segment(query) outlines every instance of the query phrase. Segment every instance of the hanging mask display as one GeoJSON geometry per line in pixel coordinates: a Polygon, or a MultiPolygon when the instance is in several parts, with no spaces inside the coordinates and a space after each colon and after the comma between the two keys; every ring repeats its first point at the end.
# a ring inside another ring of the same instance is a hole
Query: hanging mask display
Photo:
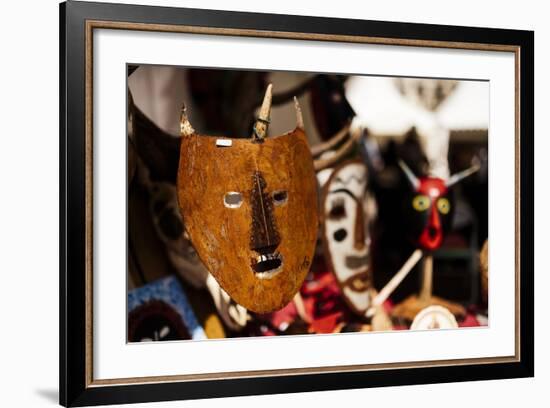
{"type": "Polygon", "coordinates": [[[192,243],[204,264],[231,298],[252,312],[265,313],[280,309],[290,301],[301,286],[311,264],[318,228],[316,185],[313,163],[303,126],[301,112],[296,100],[297,126],[293,131],[279,136],[266,137],[271,105],[271,84],[267,90],[252,137],[248,139],[196,135],[183,110],[181,122],[181,146],[177,188],[179,206],[192,243]]]}
{"type": "Polygon", "coordinates": [[[370,306],[372,293],[372,276],[369,264],[369,240],[367,206],[367,185],[368,177],[366,165],[361,160],[354,160],[343,163],[334,170],[324,186],[322,196],[322,239],[327,259],[336,277],[344,298],[346,302],[355,313],[363,315],[370,306]]]}

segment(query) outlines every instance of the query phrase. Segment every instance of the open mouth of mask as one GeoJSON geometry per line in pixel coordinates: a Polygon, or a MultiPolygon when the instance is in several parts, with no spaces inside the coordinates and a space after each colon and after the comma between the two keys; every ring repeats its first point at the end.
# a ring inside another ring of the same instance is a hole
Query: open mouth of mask
{"type": "Polygon", "coordinates": [[[360,256],[346,256],[345,259],[345,264],[347,268],[352,269],[366,268],[368,265],[369,260],[368,253],[364,254],[366,255],[360,256]]]}
{"type": "Polygon", "coordinates": [[[280,253],[271,253],[259,255],[254,259],[251,266],[254,271],[256,277],[260,279],[270,279],[277,275],[278,273],[282,271],[283,261],[282,257],[280,253]]]}

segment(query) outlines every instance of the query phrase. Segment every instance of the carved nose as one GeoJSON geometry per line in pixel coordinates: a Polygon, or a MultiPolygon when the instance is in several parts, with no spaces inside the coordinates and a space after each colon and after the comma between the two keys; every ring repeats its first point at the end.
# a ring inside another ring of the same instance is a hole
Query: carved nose
{"type": "Polygon", "coordinates": [[[354,231],[354,248],[357,250],[363,250],[366,246],[365,222],[364,217],[363,209],[361,205],[357,202],[356,211],[356,217],[354,231]]]}
{"type": "Polygon", "coordinates": [[[273,202],[271,196],[266,190],[267,184],[261,172],[257,171],[253,174],[252,181],[251,198],[252,220],[250,235],[250,248],[261,254],[273,253],[281,242],[273,212],[273,202]]]}

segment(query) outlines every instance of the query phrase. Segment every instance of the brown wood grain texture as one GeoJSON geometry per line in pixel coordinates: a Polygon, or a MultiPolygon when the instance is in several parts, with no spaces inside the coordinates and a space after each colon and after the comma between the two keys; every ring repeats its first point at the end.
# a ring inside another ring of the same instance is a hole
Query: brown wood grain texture
{"type": "Polygon", "coordinates": [[[280,309],[288,303],[299,289],[309,269],[313,255],[318,227],[316,183],[312,160],[304,130],[298,127],[289,133],[255,142],[251,139],[231,139],[231,146],[223,147],[216,145],[217,140],[222,138],[192,134],[182,138],[178,176],[178,200],[183,217],[186,221],[186,228],[201,259],[225,291],[238,303],[252,311],[264,313],[280,309]],[[261,246],[259,241],[267,241],[268,236],[271,240],[272,250],[282,256],[282,271],[271,279],[258,279],[251,265],[259,253],[254,247],[261,246]],[[224,205],[224,196],[229,192],[239,192],[242,196],[242,205],[237,208],[229,208],[224,205]],[[277,191],[287,191],[287,202],[281,205],[273,205],[272,193],[277,191]]]}

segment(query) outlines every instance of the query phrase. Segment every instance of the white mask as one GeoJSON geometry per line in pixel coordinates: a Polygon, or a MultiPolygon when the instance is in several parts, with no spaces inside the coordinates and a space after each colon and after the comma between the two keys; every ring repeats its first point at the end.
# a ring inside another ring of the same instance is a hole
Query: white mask
{"type": "Polygon", "coordinates": [[[369,240],[367,206],[367,169],[363,162],[357,160],[346,162],[336,168],[324,186],[322,208],[323,232],[322,237],[328,262],[332,268],[342,291],[344,299],[355,313],[364,314],[371,304],[372,276],[369,265],[369,240]]]}

